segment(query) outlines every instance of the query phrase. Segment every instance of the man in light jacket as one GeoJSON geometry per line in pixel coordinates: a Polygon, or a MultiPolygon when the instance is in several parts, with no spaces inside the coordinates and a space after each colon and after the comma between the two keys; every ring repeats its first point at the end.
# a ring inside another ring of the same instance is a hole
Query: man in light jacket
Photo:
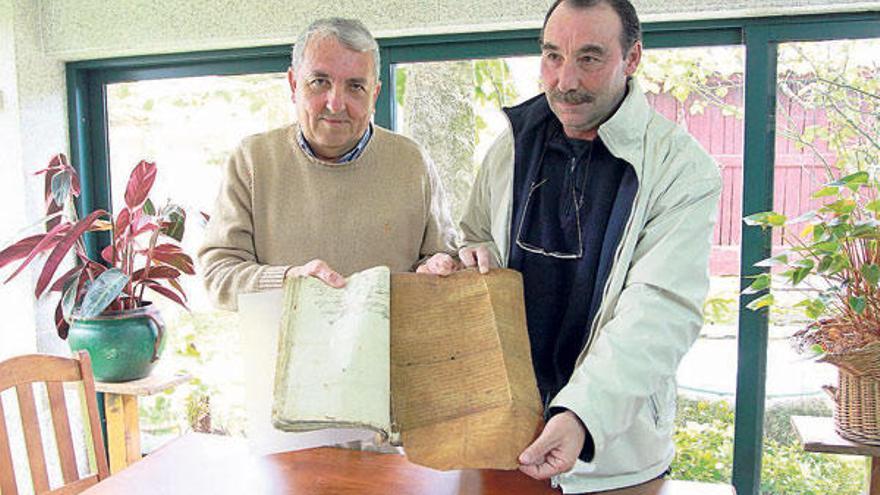
{"type": "Polygon", "coordinates": [[[520,455],[521,471],[538,479],[550,478],[568,494],[638,485],[664,475],[672,462],[677,366],[700,332],[702,323],[701,308],[708,289],[708,259],[721,182],[715,163],[690,135],[652,110],[634,77],[642,52],[640,24],[629,0],[557,0],[547,13],[541,39],[541,76],[545,93],[506,111],[510,125],[491,147],[479,173],[461,223],[465,247],[459,252],[464,264],[484,271],[499,265],[522,272],[533,362],[548,421],[540,436],[520,455]]]}

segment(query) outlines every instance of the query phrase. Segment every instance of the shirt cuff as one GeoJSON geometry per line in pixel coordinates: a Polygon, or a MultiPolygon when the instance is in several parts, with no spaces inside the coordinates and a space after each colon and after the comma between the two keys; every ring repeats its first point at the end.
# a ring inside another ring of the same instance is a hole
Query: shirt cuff
{"type": "Polygon", "coordinates": [[[258,276],[256,287],[257,291],[263,291],[273,289],[282,288],[286,273],[291,268],[288,266],[265,266],[258,276]]]}

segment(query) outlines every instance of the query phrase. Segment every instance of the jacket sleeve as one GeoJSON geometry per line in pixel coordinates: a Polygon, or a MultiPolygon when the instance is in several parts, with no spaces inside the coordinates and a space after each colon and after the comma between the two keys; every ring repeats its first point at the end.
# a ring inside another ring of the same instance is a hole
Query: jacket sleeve
{"type": "Polygon", "coordinates": [[[497,171],[497,167],[512,166],[512,156],[509,150],[512,138],[509,129],[493,142],[482,163],[459,223],[462,239],[461,247],[471,247],[486,246],[494,258],[496,267],[502,265],[498,246],[492,234],[493,204],[491,196],[493,174],[497,171]]]}
{"type": "Polygon", "coordinates": [[[458,239],[451,217],[447,195],[433,162],[423,150],[422,157],[426,170],[426,180],[424,185],[425,207],[426,214],[425,225],[425,230],[419,253],[420,259],[413,268],[424,262],[432,255],[442,252],[455,256],[458,239]]]}
{"type": "Polygon", "coordinates": [[[702,326],[702,306],[708,290],[708,262],[721,184],[715,165],[707,166],[704,160],[697,160],[703,167],[682,167],[683,171],[659,196],[650,208],[638,239],[622,290],[607,321],[595,330],[597,334],[589,351],[581,356],[570,380],[552,401],[551,406],[569,409],[581,419],[592,437],[596,457],[600,457],[608,444],[631,426],[638,413],[652,394],[658,391],[661,383],[674,377],[681,359],[696,339],[702,326]]]}
{"type": "Polygon", "coordinates": [[[235,311],[237,307],[237,298],[240,293],[254,292],[281,287],[288,266],[273,266],[260,264],[255,250],[253,212],[253,169],[240,147],[231,156],[227,163],[221,187],[210,219],[207,226],[203,242],[197,253],[205,286],[212,302],[220,308],[235,311]]]}

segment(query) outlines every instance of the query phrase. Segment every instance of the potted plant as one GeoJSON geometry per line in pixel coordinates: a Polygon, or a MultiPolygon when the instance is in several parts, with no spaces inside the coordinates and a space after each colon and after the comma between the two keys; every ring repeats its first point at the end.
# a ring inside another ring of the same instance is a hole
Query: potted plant
{"type": "MultiPolygon", "coordinates": [[[[797,349],[838,367],[838,387],[827,387],[835,402],[834,425],[840,435],[859,442],[880,445],[880,275],[880,141],[880,97],[876,66],[860,55],[867,52],[862,44],[846,42],[833,44],[796,44],[780,48],[779,101],[777,118],[781,134],[797,149],[810,151],[811,160],[806,166],[818,177],[812,196],[813,210],[792,219],[775,212],[758,213],[745,219],[747,224],[780,230],[789,249],[757,264],[772,269],[792,286],[813,288],[797,304],[807,316],[809,323],[792,337],[797,349]]],[[[746,292],[765,292],[770,288],[771,274],[763,274],[756,277],[746,292]]],[[[751,302],[749,307],[756,309],[776,304],[772,294],[766,293],[751,302]]]]}
{"type": "MultiPolygon", "coordinates": [[[[813,198],[827,198],[823,205],[797,218],[789,220],[783,215],[773,212],[764,212],[744,218],[747,224],[776,229],[784,228],[783,237],[790,249],[756,264],[765,267],[781,267],[780,275],[791,286],[809,285],[814,291],[797,303],[812,322],[792,336],[799,351],[812,353],[821,361],[836,365],[839,372],[839,387],[827,387],[835,402],[835,427],[842,436],[859,442],[880,445],[880,284],[880,232],[878,188],[878,178],[874,172],[859,171],[833,181],[826,183],[813,194],[813,198]],[[806,227],[796,235],[792,227],[805,223],[806,227]]],[[[771,285],[771,273],[764,273],[755,277],[745,293],[767,292],[771,285]]],[[[775,304],[774,295],[768,292],[748,304],[754,310],[775,304]]]]}
{"type": "Polygon", "coordinates": [[[186,308],[186,295],[178,280],[182,274],[194,274],[193,260],[178,246],[184,233],[185,211],[180,207],[170,203],[158,210],[148,197],[156,177],[156,164],[144,161],[139,162],[132,172],[125,191],[124,205],[114,218],[105,210],[96,210],[80,219],[73,204],[80,191],[78,175],[62,153],[52,158],[47,167],[35,173],[44,176],[47,216],[40,223],[45,225],[45,232],[25,237],[0,252],[0,268],[18,261],[18,267],[5,281],[13,279],[42,254],[47,253],[35,287],[37,299],[48,292],[60,292],[61,296],[55,311],[55,324],[60,338],[67,338],[72,351],[84,349],[90,352],[96,379],[103,381],[129,381],[148,375],[164,348],[164,325],[157,310],[145,297],[146,288],[186,308]],[[99,260],[89,256],[84,241],[85,234],[90,232],[110,232],[110,243],[101,251],[99,260]],[[74,266],[56,277],[60,267],[72,252],[75,258],[74,266]]]}

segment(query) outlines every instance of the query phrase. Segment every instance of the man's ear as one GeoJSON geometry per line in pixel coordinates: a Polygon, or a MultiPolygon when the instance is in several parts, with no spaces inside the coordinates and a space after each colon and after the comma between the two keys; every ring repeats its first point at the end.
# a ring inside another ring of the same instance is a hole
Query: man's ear
{"type": "Polygon", "coordinates": [[[295,102],[296,86],[296,74],[293,68],[291,66],[287,72],[287,77],[289,85],[291,92],[291,100],[295,102]]]}
{"type": "Polygon", "coordinates": [[[381,85],[381,81],[377,81],[373,96],[373,105],[374,109],[380,93],[382,84],[381,85]]]}
{"type": "Polygon", "coordinates": [[[640,62],[642,51],[642,44],[640,40],[637,40],[629,50],[625,57],[625,72],[626,76],[632,76],[636,71],[640,62]]]}

